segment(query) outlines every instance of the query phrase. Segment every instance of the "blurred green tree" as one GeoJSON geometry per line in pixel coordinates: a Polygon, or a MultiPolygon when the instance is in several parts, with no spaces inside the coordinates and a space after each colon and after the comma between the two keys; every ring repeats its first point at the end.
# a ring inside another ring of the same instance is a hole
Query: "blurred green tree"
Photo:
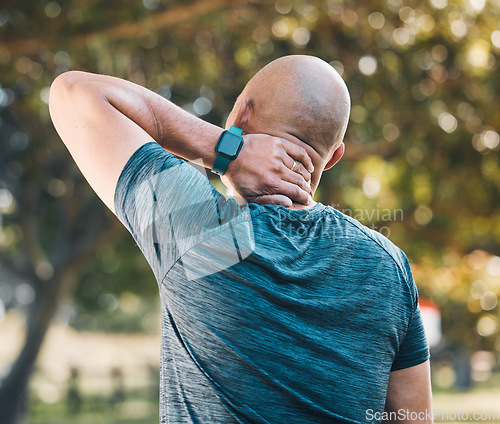
{"type": "Polygon", "coordinates": [[[86,185],[51,126],[47,109],[50,82],[62,71],[78,69],[115,75],[147,86],[210,122],[221,124],[244,83],[263,65],[284,54],[312,54],[327,60],[341,72],[351,92],[353,106],[345,159],[325,176],[317,199],[332,205],[387,235],[409,254],[422,295],[433,298],[441,306],[448,343],[471,349],[500,350],[498,299],[500,291],[500,204],[498,63],[500,51],[500,2],[435,0],[426,2],[397,0],[361,2],[334,0],[256,0],[246,1],[204,0],[188,1],[144,0],[140,2],[47,0],[29,4],[5,0],[0,11],[0,272],[11,277],[1,277],[0,299],[5,307],[25,304],[28,313],[26,344],[0,388],[0,422],[15,423],[33,364],[52,316],[75,283],[81,282],[77,293],[93,278],[89,273],[81,275],[82,264],[87,270],[100,269],[96,251],[127,257],[106,278],[126,291],[151,275],[131,257],[139,254],[115,220],[86,185]]]}

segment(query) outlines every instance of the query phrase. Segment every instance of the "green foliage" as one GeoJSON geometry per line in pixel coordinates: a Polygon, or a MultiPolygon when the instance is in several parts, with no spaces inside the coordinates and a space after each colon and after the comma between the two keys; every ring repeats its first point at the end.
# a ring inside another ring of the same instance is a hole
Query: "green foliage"
{"type": "MultiPolygon", "coordinates": [[[[500,34],[499,30],[500,2],[433,0],[426,2],[397,0],[362,2],[331,0],[285,0],[252,2],[178,1],[145,0],[141,2],[38,1],[32,4],[5,3],[0,13],[0,51],[2,158],[2,186],[14,195],[12,202],[2,201],[1,254],[11,258],[20,256],[27,233],[22,223],[21,197],[40,197],[37,223],[43,235],[34,269],[45,263],[56,269],[55,250],[71,245],[71,237],[52,237],[71,213],[79,218],[73,230],[83,232],[107,214],[86,186],[50,125],[47,110],[48,88],[55,75],[73,68],[116,75],[147,86],[215,124],[222,124],[240,90],[253,73],[274,58],[288,54],[309,54],[319,56],[339,69],[353,96],[351,121],[346,138],[347,152],[343,161],[325,175],[317,199],[352,214],[367,225],[386,234],[409,254],[423,296],[435,299],[442,308],[447,337],[471,349],[499,349],[499,307],[486,312],[471,294],[471,284],[479,278],[487,284],[483,291],[500,295],[500,273],[495,254],[500,256],[499,79],[500,34]],[[477,323],[487,313],[495,330],[488,336],[478,334],[477,323]],[[483,268],[471,270],[466,259],[476,254],[485,256],[483,268]]],[[[106,292],[119,293],[132,291],[140,295],[156,288],[144,262],[137,266],[138,250],[122,246],[132,242],[121,239],[90,258],[76,291],[78,308],[93,310],[90,300],[106,292]],[[99,286],[91,297],[86,293],[93,284],[99,286]],[[102,257],[112,258],[103,265],[102,257]]]]}

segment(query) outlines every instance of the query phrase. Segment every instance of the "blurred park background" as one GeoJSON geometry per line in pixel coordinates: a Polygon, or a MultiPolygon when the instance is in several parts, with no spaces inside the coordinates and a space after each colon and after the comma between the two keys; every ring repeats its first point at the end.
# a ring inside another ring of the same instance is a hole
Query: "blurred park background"
{"type": "Polygon", "coordinates": [[[50,121],[47,107],[50,84],[58,74],[73,69],[110,74],[147,86],[209,122],[221,125],[243,85],[259,68],[275,58],[287,54],[314,54],[331,63],[345,79],[353,99],[344,160],[324,175],[316,200],[333,206],[386,235],[408,254],[419,290],[432,345],[432,369],[436,408],[448,413],[436,421],[461,421],[456,411],[497,413],[476,418],[478,422],[500,422],[500,317],[498,301],[500,294],[500,0],[375,0],[369,1],[315,0],[56,0],[1,0],[0,9],[0,423],[152,423],[158,421],[159,318],[156,281],[131,238],[88,187],[58,137],[50,121]]]}

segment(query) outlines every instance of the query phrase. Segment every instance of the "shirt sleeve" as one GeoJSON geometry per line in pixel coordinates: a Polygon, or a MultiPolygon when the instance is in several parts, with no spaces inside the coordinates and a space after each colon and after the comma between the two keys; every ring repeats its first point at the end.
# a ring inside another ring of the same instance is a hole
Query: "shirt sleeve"
{"type": "Polygon", "coordinates": [[[392,366],[391,371],[412,367],[424,362],[430,357],[428,344],[424,328],[419,305],[418,291],[413,278],[409,262],[405,254],[401,251],[402,260],[406,278],[411,295],[412,300],[413,312],[410,317],[408,328],[392,366]]]}
{"type": "Polygon", "coordinates": [[[234,199],[225,199],[202,173],[188,163],[165,151],[159,144],[152,142],[142,146],[134,153],[125,166],[119,178],[115,193],[115,208],[117,216],[129,231],[149,263],[157,279],[159,284],[174,264],[181,259],[189,280],[230,267],[249,254],[253,246],[249,239],[250,225],[241,225],[249,222],[248,207],[240,207],[234,199]],[[202,245],[210,239],[210,251],[220,259],[211,267],[200,270],[195,264],[190,262],[189,252],[196,246],[202,245]]]}
{"type": "Polygon", "coordinates": [[[392,366],[391,372],[392,371],[408,368],[424,362],[429,359],[429,350],[424,330],[420,309],[417,303],[417,306],[414,312],[407,332],[392,366]]]}

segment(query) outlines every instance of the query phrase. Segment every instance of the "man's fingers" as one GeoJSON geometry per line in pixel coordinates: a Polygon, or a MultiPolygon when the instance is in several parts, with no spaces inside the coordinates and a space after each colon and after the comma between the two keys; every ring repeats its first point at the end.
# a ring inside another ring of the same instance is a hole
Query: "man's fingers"
{"type": "MultiPolygon", "coordinates": [[[[283,174],[282,179],[299,187],[303,190],[312,195],[312,189],[310,183],[310,177],[307,181],[300,173],[287,168],[283,174]]],[[[296,165],[296,167],[300,165],[296,165]]]]}
{"type": "Polygon", "coordinates": [[[294,143],[288,141],[283,140],[283,147],[285,151],[289,156],[302,164],[304,168],[309,174],[314,171],[314,167],[312,161],[310,157],[307,153],[305,149],[294,143]]]}
{"type": "Polygon", "coordinates": [[[278,192],[292,200],[294,203],[298,203],[306,205],[310,204],[312,198],[309,192],[303,189],[297,184],[282,180],[278,188],[278,192]]]}
{"type": "Polygon", "coordinates": [[[302,163],[287,155],[283,159],[285,166],[287,169],[284,173],[286,176],[285,180],[299,184],[301,188],[306,189],[303,183],[308,184],[311,180],[311,175],[302,163]],[[294,177],[291,173],[295,174],[295,179],[294,177]]]}
{"type": "Polygon", "coordinates": [[[261,196],[257,196],[251,199],[251,202],[261,204],[271,204],[284,206],[288,208],[292,206],[293,204],[292,200],[287,197],[283,195],[263,195],[261,196]]]}

